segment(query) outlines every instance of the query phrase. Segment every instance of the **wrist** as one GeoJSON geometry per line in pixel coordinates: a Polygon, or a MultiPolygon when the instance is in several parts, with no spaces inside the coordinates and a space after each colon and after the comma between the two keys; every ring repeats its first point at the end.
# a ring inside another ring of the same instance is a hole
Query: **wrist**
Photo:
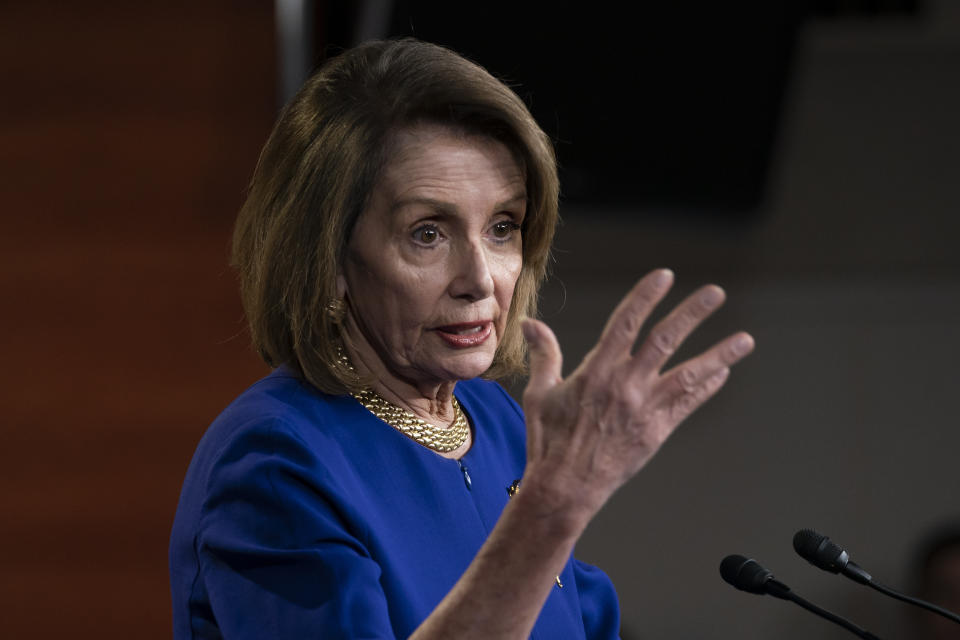
{"type": "Polygon", "coordinates": [[[534,522],[541,526],[543,534],[563,538],[579,538],[589,522],[598,510],[594,505],[594,501],[582,485],[554,475],[549,476],[534,469],[528,468],[520,484],[519,490],[511,500],[520,509],[534,522]]]}

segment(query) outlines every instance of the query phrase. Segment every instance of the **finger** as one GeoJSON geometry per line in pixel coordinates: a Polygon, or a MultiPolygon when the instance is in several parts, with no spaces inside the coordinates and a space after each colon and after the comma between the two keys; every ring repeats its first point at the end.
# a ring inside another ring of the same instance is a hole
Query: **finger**
{"type": "Polygon", "coordinates": [[[725,299],[725,292],[717,285],[708,285],[699,289],[684,300],[667,316],[655,325],[634,356],[635,368],[642,372],[658,372],[694,329],[714,311],[722,305],[725,299]]]}
{"type": "Polygon", "coordinates": [[[625,354],[629,355],[641,328],[653,309],[668,292],[673,281],[673,273],[668,269],[658,269],[644,276],[623,299],[611,315],[594,350],[595,356],[602,362],[618,359],[625,354]]]}
{"type": "Polygon", "coordinates": [[[527,386],[524,392],[525,404],[528,398],[539,398],[548,390],[562,381],[562,355],[559,344],[552,330],[543,322],[529,318],[522,322],[522,329],[529,348],[530,358],[530,374],[527,386]]]}
{"type": "Polygon", "coordinates": [[[672,402],[679,397],[695,393],[707,380],[732,366],[753,351],[755,344],[753,338],[748,333],[740,332],[729,337],[718,343],[702,354],[678,365],[664,374],[658,386],[658,391],[663,394],[665,401],[672,402]]]}
{"type": "Polygon", "coordinates": [[[690,392],[675,397],[669,405],[670,422],[674,425],[679,424],[720,390],[725,383],[729,376],[729,368],[723,367],[705,380],[690,392]]]}

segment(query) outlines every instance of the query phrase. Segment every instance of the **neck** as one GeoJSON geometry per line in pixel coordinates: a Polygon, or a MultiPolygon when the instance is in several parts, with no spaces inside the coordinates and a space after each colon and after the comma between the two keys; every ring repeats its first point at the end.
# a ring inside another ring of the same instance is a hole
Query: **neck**
{"type": "Polygon", "coordinates": [[[385,400],[409,411],[422,419],[438,426],[447,426],[454,420],[452,398],[456,381],[415,381],[396,375],[383,360],[376,350],[362,334],[348,312],[342,335],[344,348],[354,367],[360,376],[371,380],[371,388],[385,400]]]}

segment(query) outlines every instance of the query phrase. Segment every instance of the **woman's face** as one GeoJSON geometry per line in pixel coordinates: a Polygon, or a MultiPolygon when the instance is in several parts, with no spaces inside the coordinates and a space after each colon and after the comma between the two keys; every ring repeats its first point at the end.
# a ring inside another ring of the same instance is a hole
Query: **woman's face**
{"type": "Polygon", "coordinates": [[[515,285],[522,267],[521,223],[526,209],[525,172],[504,145],[491,139],[461,134],[439,125],[421,125],[399,132],[385,168],[353,230],[339,281],[348,299],[350,312],[361,333],[393,375],[413,383],[441,383],[476,377],[489,368],[504,331],[515,285]]]}

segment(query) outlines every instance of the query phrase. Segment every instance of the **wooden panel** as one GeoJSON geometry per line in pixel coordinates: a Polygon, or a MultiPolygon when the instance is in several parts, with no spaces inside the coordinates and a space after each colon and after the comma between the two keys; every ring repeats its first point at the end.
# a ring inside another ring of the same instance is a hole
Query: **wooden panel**
{"type": "Polygon", "coordinates": [[[144,4],[99,0],[80,3],[8,2],[0,12],[0,199],[3,209],[0,236],[0,350],[5,362],[0,377],[0,486],[2,569],[0,573],[0,637],[170,638],[171,631],[166,545],[182,478],[197,440],[220,408],[267,369],[250,350],[232,274],[226,265],[231,222],[276,110],[272,3],[246,0],[144,4]]]}

